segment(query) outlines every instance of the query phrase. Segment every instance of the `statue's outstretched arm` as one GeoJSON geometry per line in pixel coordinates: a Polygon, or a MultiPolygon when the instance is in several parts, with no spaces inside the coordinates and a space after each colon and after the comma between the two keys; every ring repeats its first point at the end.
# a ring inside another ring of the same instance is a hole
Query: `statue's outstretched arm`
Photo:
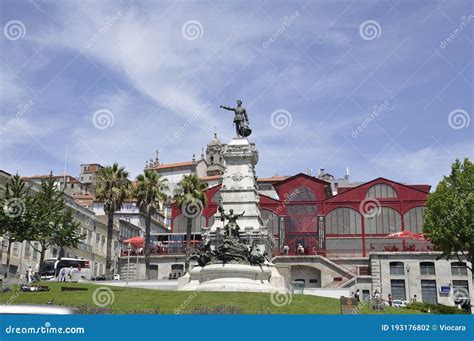
{"type": "Polygon", "coordinates": [[[226,110],[233,111],[235,111],[235,109],[231,107],[226,106],[222,106],[221,104],[220,108],[222,108],[226,110]]]}

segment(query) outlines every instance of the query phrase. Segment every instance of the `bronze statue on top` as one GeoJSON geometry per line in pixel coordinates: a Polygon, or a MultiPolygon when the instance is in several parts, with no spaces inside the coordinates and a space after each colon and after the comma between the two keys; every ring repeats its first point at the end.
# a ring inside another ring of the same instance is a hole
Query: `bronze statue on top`
{"type": "Polygon", "coordinates": [[[241,100],[237,100],[237,107],[235,108],[230,107],[221,105],[220,107],[226,110],[233,111],[235,114],[233,122],[234,122],[236,131],[237,137],[247,137],[251,134],[252,130],[248,127],[249,122],[248,117],[246,110],[242,105],[242,101],[241,100]]]}

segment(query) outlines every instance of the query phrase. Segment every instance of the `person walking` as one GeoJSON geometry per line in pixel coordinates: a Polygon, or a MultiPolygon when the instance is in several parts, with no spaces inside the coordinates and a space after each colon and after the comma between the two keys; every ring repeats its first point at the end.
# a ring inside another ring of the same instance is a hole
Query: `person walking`
{"type": "Polygon", "coordinates": [[[65,282],[66,272],[66,268],[63,267],[63,269],[62,267],[59,273],[59,278],[60,282],[65,282]]]}
{"type": "Polygon", "coordinates": [[[354,295],[354,299],[355,297],[359,303],[360,301],[360,291],[361,290],[357,289],[354,295]]]}

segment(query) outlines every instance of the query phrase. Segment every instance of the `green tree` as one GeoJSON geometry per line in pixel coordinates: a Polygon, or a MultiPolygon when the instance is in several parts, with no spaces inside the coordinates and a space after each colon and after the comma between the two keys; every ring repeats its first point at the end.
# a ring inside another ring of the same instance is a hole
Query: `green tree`
{"type": "Polygon", "coordinates": [[[207,204],[207,198],[205,192],[208,186],[207,184],[194,174],[185,175],[180,182],[179,182],[174,194],[174,200],[177,206],[181,208],[182,213],[187,219],[187,228],[186,252],[185,271],[189,271],[189,263],[188,259],[191,251],[191,242],[192,220],[201,213],[203,209],[207,204]]]}
{"type": "Polygon", "coordinates": [[[84,236],[78,233],[79,222],[75,222],[71,209],[66,206],[64,191],[58,189],[54,178],[50,176],[41,183],[39,191],[34,195],[32,205],[32,227],[28,234],[28,241],[33,249],[40,253],[40,265],[44,260],[46,252],[51,246],[55,245],[60,248],[60,257],[65,247],[76,247],[84,236]],[[32,241],[38,242],[38,248],[32,241]]]}
{"type": "Polygon", "coordinates": [[[460,254],[468,261],[472,263],[469,267],[472,273],[472,265],[474,261],[474,224],[473,220],[474,216],[474,165],[467,157],[463,162],[456,160],[452,165],[451,174],[443,178],[438,185],[435,191],[429,195],[428,200],[423,231],[426,237],[435,245],[438,250],[442,251],[442,257],[449,259],[455,256],[461,262],[460,254]]]}
{"type": "Polygon", "coordinates": [[[124,200],[129,196],[130,190],[130,180],[128,179],[129,173],[122,167],[115,163],[111,166],[108,166],[101,169],[98,174],[94,188],[95,195],[97,200],[103,201],[105,214],[107,215],[107,242],[106,265],[106,274],[110,276],[112,265],[112,251],[113,229],[113,217],[115,212],[120,209],[124,200]]]}
{"type": "Polygon", "coordinates": [[[54,230],[51,237],[53,244],[59,247],[60,251],[59,253],[60,257],[63,257],[65,248],[77,248],[78,246],[86,236],[86,234],[79,234],[78,231],[81,223],[74,221],[73,211],[68,208],[63,211],[60,219],[61,223],[59,224],[57,229],[54,230]]]}
{"type": "MultiPolygon", "coordinates": [[[[4,271],[4,278],[8,277],[10,262],[11,250],[14,242],[23,242],[27,237],[28,233],[31,229],[32,198],[30,192],[30,188],[18,173],[8,180],[2,191],[0,199],[0,229],[0,233],[4,239],[8,238],[8,243],[6,265],[4,271]]],[[[0,255],[0,264],[2,263],[3,251],[3,240],[0,255]]]]}
{"type": "Polygon", "coordinates": [[[154,170],[145,170],[144,174],[137,175],[137,184],[133,191],[134,196],[137,200],[137,204],[142,214],[145,214],[145,243],[144,247],[146,271],[146,278],[149,279],[150,273],[149,274],[150,262],[150,240],[151,220],[153,215],[159,210],[160,206],[164,204],[167,198],[165,191],[169,190],[167,179],[163,178],[154,170]]]}

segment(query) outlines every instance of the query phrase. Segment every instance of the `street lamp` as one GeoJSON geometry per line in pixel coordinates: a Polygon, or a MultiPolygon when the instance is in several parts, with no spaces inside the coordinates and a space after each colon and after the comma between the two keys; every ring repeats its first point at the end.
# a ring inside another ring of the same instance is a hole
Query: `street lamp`
{"type": "Polygon", "coordinates": [[[127,271],[126,284],[128,287],[129,274],[130,258],[130,254],[132,247],[131,248],[131,243],[128,243],[127,248],[128,253],[127,262],[127,271]]]}
{"type": "Polygon", "coordinates": [[[410,269],[411,269],[409,265],[407,263],[406,267],[407,277],[407,290],[408,302],[410,302],[410,277],[409,279],[410,269]]]}

